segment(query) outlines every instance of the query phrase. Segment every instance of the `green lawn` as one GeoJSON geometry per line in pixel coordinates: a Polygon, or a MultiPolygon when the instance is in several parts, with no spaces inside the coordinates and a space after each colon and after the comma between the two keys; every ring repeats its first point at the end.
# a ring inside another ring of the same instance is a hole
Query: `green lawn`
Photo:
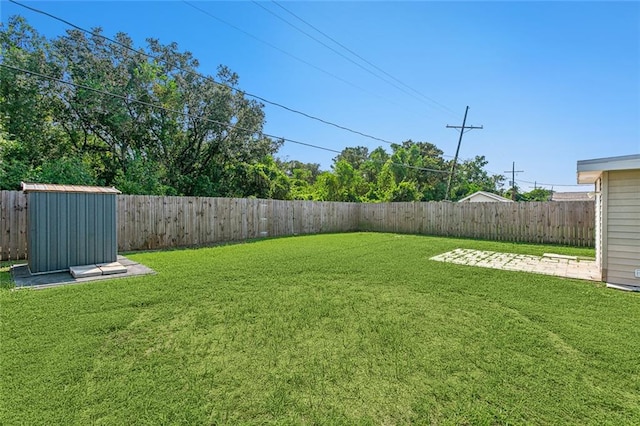
{"type": "Polygon", "coordinates": [[[607,289],[602,284],[531,274],[469,267],[430,261],[431,256],[460,247],[534,254],[549,252],[593,256],[592,250],[389,234],[357,233],[275,239],[203,249],[130,254],[132,258],[158,271],[156,276],[112,280],[45,290],[0,291],[0,424],[196,424],[577,424],[640,424],[640,295],[607,289]]]}

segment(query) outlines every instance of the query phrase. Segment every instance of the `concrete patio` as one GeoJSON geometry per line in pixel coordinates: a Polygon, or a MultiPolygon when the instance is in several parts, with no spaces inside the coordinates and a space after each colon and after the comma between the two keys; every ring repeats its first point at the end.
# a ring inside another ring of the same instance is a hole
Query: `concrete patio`
{"type": "Polygon", "coordinates": [[[457,249],[429,258],[432,260],[488,268],[526,272],[595,281],[601,281],[601,274],[594,260],[586,260],[571,256],[548,254],[538,256],[465,249],[457,249]]]}

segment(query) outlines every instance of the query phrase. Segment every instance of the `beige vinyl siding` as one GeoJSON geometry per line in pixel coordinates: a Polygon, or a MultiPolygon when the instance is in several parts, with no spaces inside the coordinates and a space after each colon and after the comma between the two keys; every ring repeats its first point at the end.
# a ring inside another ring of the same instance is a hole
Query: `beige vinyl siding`
{"type": "Polygon", "coordinates": [[[606,235],[608,248],[606,261],[607,271],[607,282],[619,284],[640,285],[640,278],[634,278],[634,269],[640,269],[640,170],[626,170],[624,171],[608,171],[607,176],[606,189],[607,204],[606,235]]]}

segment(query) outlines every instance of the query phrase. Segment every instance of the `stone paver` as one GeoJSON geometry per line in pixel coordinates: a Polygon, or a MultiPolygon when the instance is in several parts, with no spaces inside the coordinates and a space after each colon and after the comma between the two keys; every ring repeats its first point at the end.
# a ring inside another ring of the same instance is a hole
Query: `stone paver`
{"type": "Polygon", "coordinates": [[[457,249],[452,251],[432,257],[431,260],[474,266],[497,269],[519,271],[595,281],[601,281],[601,274],[594,260],[582,260],[569,256],[547,254],[540,256],[526,255],[467,249],[457,249]]]}
{"type": "Polygon", "coordinates": [[[122,265],[120,262],[111,262],[109,263],[104,263],[95,265],[101,270],[102,275],[107,275],[125,273],[127,272],[127,267],[122,265]]]}
{"type": "Polygon", "coordinates": [[[70,267],[70,274],[75,278],[84,278],[89,277],[98,276],[102,275],[102,271],[95,265],[81,265],[79,266],[74,266],[70,267]]]}

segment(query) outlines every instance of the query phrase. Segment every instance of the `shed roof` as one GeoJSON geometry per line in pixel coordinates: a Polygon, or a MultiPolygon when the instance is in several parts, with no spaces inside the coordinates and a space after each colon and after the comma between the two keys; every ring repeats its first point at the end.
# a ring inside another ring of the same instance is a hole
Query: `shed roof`
{"type": "Polygon", "coordinates": [[[509,199],[496,194],[483,191],[478,191],[465,197],[459,200],[458,202],[463,202],[468,201],[479,196],[484,196],[493,200],[497,202],[511,202],[513,201],[509,199]]]}
{"type": "Polygon", "coordinates": [[[113,187],[86,186],[76,185],[63,185],[51,184],[29,183],[22,182],[21,187],[24,192],[44,192],[77,193],[90,193],[113,194],[121,194],[121,191],[113,187]]]}
{"type": "Polygon", "coordinates": [[[640,154],[604,158],[585,160],[581,160],[577,162],[577,180],[579,184],[585,184],[594,183],[604,171],[625,170],[640,169],[640,154]]]}

